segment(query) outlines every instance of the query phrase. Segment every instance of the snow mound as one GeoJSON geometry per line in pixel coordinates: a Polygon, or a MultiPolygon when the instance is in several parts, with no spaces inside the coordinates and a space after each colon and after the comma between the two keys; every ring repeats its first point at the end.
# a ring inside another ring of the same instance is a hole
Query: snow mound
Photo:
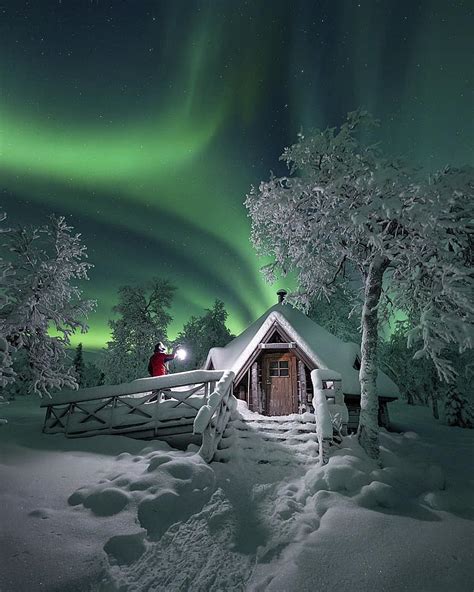
{"type": "MultiPolygon", "coordinates": [[[[210,497],[215,487],[214,471],[195,453],[175,450],[163,442],[155,442],[136,455],[122,453],[116,457],[116,466],[118,470],[107,474],[95,484],[79,488],[69,497],[68,502],[71,506],[82,506],[90,510],[97,516],[112,516],[125,510],[135,508],[137,513],[137,521],[147,532],[150,538],[155,539],[163,535],[171,525],[185,520],[193,514],[199,512],[210,497]]],[[[132,556],[136,551],[136,544],[126,539],[107,543],[108,552],[120,563],[127,563],[126,548],[130,547],[132,556]]]]}
{"type": "Polygon", "coordinates": [[[135,534],[121,535],[111,537],[104,546],[104,550],[107,554],[110,562],[120,565],[127,565],[137,561],[144,552],[146,548],[144,537],[144,533],[140,532],[135,534]]]}
{"type": "Polygon", "coordinates": [[[394,488],[388,484],[377,481],[374,481],[369,484],[362,487],[360,494],[357,497],[358,503],[361,507],[372,508],[380,507],[383,508],[395,508],[399,502],[399,498],[394,488]]]}
{"type": "Polygon", "coordinates": [[[365,455],[354,436],[344,438],[343,445],[333,452],[327,465],[309,467],[301,478],[289,484],[285,483],[278,491],[273,516],[286,521],[296,519],[298,514],[311,515],[310,520],[299,525],[304,531],[306,526],[319,528],[319,521],[314,516],[321,518],[330,507],[337,507],[342,503],[355,509],[362,508],[383,512],[395,510],[402,515],[417,512],[424,516],[426,506],[437,509],[453,509],[455,505],[457,509],[467,508],[467,493],[465,502],[458,497],[459,503],[453,504],[453,497],[450,493],[445,496],[446,478],[442,468],[435,464],[427,464],[424,458],[407,458],[418,446],[416,438],[384,432],[381,439],[389,444],[389,448],[382,447],[382,467],[365,455]]]}
{"type": "Polygon", "coordinates": [[[84,507],[89,508],[95,514],[99,516],[110,516],[118,513],[126,507],[130,499],[129,495],[118,488],[112,488],[106,487],[98,491],[95,491],[88,495],[83,502],[84,507]]]}

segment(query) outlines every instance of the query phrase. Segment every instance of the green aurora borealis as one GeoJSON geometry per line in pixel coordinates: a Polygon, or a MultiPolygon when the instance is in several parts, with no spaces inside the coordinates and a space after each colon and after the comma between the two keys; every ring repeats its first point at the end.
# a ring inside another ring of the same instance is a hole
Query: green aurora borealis
{"type": "Polygon", "coordinates": [[[42,223],[50,212],[63,213],[84,238],[93,267],[85,292],[99,301],[87,335],[75,337],[89,348],[103,347],[108,335],[107,322],[119,285],[144,281],[154,275],[170,278],[177,286],[172,334],[193,314],[198,314],[218,296],[230,311],[229,327],[236,333],[275,302],[276,286],[266,286],[258,271],[260,266],[249,243],[249,222],[242,202],[251,184],[282,170],[277,158],[300,130],[338,124],[348,111],[363,105],[382,120],[384,146],[428,167],[474,162],[473,133],[474,16],[471,2],[428,1],[292,1],[184,0],[161,2],[74,0],[25,2],[8,0],[0,6],[0,167],[2,182],[2,204],[12,222],[42,223]]]}

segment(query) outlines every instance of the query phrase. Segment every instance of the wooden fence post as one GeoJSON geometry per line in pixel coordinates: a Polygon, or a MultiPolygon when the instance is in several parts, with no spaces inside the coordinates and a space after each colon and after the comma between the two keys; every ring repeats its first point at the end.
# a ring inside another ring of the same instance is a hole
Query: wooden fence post
{"type": "Polygon", "coordinates": [[[307,396],[306,373],[304,361],[298,360],[298,369],[299,387],[300,385],[298,396],[298,401],[299,413],[303,413],[303,406],[306,410],[307,404],[307,396]]]}

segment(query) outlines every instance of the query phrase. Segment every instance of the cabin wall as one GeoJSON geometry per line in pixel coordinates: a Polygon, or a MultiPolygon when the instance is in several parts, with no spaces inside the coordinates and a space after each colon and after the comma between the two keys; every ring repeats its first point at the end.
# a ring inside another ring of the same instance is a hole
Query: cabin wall
{"type": "MultiPolygon", "coordinates": [[[[360,405],[360,398],[358,397],[345,395],[345,402],[348,409],[349,416],[348,429],[349,432],[356,432],[358,428],[361,408],[360,405]]],[[[388,406],[388,400],[379,397],[379,407],[378,420],[379,426],[388,429],[390,428],[390,422],[388,406]]]]}

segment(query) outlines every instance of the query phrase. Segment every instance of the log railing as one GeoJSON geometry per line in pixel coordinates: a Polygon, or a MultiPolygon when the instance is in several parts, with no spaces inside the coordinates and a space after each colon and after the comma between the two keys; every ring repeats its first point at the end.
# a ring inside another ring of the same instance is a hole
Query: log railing
{"type": "Polygon", "coordinates": [[[232,393],[232,386],[235,374],[231,371],[225,371],[222,377],[217,384],[216,388],[209,398],[206,404],[201,407],[194,422],[194,433],[202,436],[202,442],[200,450],[200,454],[206,462],[211,462],[215,454],[220,441],[231,416],[232,411],[236,408],[237,402],[232,393]]]}
{"type": "MultiPolygon", "coordinates": [[[[129,383],[83,389],[76,391],[63,391],[44,401],[41,406],[46,408],[46,415],[43,429],[45,433],[64,433],[69,437],[80,437],[104,434],[127,434],[136,436],[153,437],[193,434],[203,434],[202,448],[207,451],[209,447],[208,441],[212,433],[215,441],[228,420],[233,374],[229,381],[230,374],[222,371],[197,370],[158,377],[139,379],[129,383]],[[201,414],[198,431],[194,426],[199,410],[206,408],[206,414],[201,414]],[[209,429],[205,422],[204,417],[208,419],[209,429]]],[[[208,458],[209,454],[205,452],[202,456],[208,458]]]]}

